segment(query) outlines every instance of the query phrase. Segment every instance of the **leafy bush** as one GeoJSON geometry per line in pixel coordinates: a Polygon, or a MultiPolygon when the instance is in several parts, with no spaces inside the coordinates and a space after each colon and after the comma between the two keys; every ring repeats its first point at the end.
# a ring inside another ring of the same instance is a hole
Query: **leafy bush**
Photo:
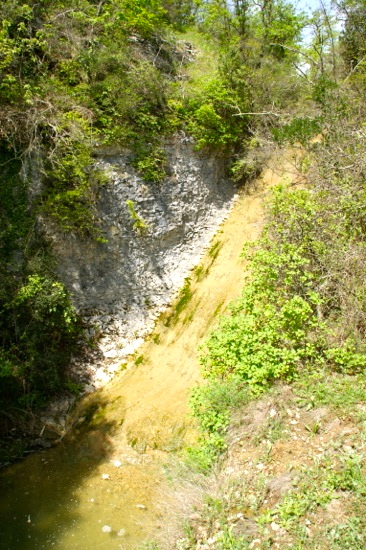
{"type": "Polygon", "coordinates": [[[216,78],[203,85],[201,90],[196,96],[189,100],[187,105],[188,129],[196,140],[196,145],[199,150],[204,147],[225,148],[238,144],[240,138],[245,137],[247,130],[246,122],[250,117],[241,117],[237,116],[246,106],[238,93],[233,89],[228,86],[220,79],[216,78]]]}
{"type": "Polygon", "coordinates": [[[190,449],[188,455],[190,461],[194,468],[204,472],[208,471],[214,462],[218,455],[226,449],[225,435],[230,421],[230,412],[239,406],[244,404],[250,399],[250,393],[239,377],[233,376],[230,380],[224,380],[212,379],[202,386],[194,388],[190,400],[190,404],[193,414],[198,421],[201,432],[205,435],[202,437],[198,446],[190,449]]]}
{"type": "Polygon", "coordinates": [[[166,16],[166,11],[163,9],[159,0],[141,0],[137,3],[130,0],[120,0],[115,3],[117,9],[116,14],[116,18],[122,25],[126,31],[134,31],[146,37],[156,32],[163,23],[166,16]]]}
{"type": "Polygon", "coordinates": [[[279,307],[274,304],[260,304],[259,295],[253,304],[252,298],[246,291],[246,296],[236,304],[236,313],[230,317],[222,319],[219,331],[213,333],[207,343],[208,354],[203,357],[204,377],[211,377],[226,378],[234,375],[247,382],[254,392],[261,390],[278,378],[291,378],[295,373],[298,366],[305,360],[314,355],[315,349],[312,345],[303,345],[307,330],[315,328],[317,323],[312,310],[311,304],[300,297],[296,296],[286,301],[279,307]]]}
{"type": "Polygon", "coordinates": [[[321,326],[316,315],[316,305],[320,302],[319,295],[309,289],[310,278],[304,269],[307,262],[298,250],[290,247],[281,254],[274,250],[264,241],[269,250],[259,249],[252,257],[252,272],[240,298],[231,307],[231,315],[222,318],[218,329],[213,332],[206,343],[206,352],[202,357],[203,373],[206,378],[215,379],[239,378],[247,383],[252,392],[259,392],[278,378],[292,378],[299,367],[310,360],[315,359],[321,345],[321,326]],[[292,290],[300,284],[303,288],[302,295],[292,294],[292,290]]]}
{"type": "Polygon", "coordinates": [[[126,200],[126,205],[133,221],[133,229],[138,232],[138,233],[143,234],[147,231],[148,227],[147,223],[142,219],[136,211],[134,202],[131,200],[126,200]]]}
{"type": "Polygon", "coordinates": [[[1,150],[1,159],[4,164],[2,185],[0,187],[0,231],[1,239],[0,272],[1,276],[0,295],[0,375],[1,379],[0,392],[0,411],[5,409],[9,412],[19,408],[23,409],[33,405],[42,405],[51,395],[61,391],[66,381],[65,369],[69,362],[72,354],[77,352],[81,331],[81,326],[66,290],[52,273],[52,260],[48,252],[47,243],[34,231],[36,210],[29,205],[27,184],[19,178],[20,163],[12,160],[10,152],[1,150]]]}
{"type": "MultiPolygon", "coordinates": [[[[215,456],[225,448],[224,435],[229,419],[230,406],[211,390],[214,385],[232,383],[246,386],[248,395],[258,394],[278,380],[305,376],[316,371],[331,370],[354,375],[364,370],[366,365],[365,328],[365,298],[363,273],[366,263],[364,236],[364,163],[360,159],[360,143],[348,148],[343,158],[334,154],[325,157],[325,146],[321,150],[321,156],[314,153],[310,177],[316,174],[315,185],[309,189],[292,189],[282,185],[275,188],[268,205],[268,222],[260,242],[246,246],[244,256],[248,262],[250,272],[241,297],[231,306],[229,314],[223,317],[206,342],[201,359],[203,376],[208,380],[208,385],[196,388],[193,399],[193,410],[205,435],[200,454],[206,445],[205,456],[215,456]],[[340,167],[352,158],[358,177],[351,180],[340,167]]],[[[331,148],[333,138],[338,149],[343,130],[328,138],[327,149],[331,148]]]]}
{"type": "Polygon", "coordinates": [[[133,163],[146,182],[150,182],[157,183],[163,181],[166,176],[166,156],[164,150],[159,147],[154,149],[150,152],[146,154],[142,154],[138,155],[136,159],[133,163]]]}
{"type": "Polygon", "coordinates": [[[98,228],[98,221],[95,208],[96,200],[96,190],[104,181],[103,175],[93,167],[92,153],[89,141],[91,137],[88,121],[76,112],[68,112],[63,114],[55,130],[59,135],[55,142],[55,147],[48,159],[46,166],[46,188],[42,209],[52,216],[57,220],[64,231],[72,231],[96,237],[99,235],[98,228]]]}
{"type": "Polygon", "coordinates": [[[291,122],[279,128],[273,128],[272,133],[275,140],[279,143],[283,143],[288,142],[293,144],[297,142],[303,145],[307,144],[309,140],[321,132],[321,120],[312,118],[294,118],[291,122]]]}
{"type": "Polygon", "coordinates": [[[5,383],[0,386],[0,402],[13,405],[22,403],[23,407],[32,404],[42,404],[47,397],[61,391],[66,380],[64,370],[70,359],[80,336],[80,325],[67,293],[61,283],[39,275],[31,275],[10,299],[2,304],[0,323],[2,334],[2,343],[0,375],[5,383]]]}

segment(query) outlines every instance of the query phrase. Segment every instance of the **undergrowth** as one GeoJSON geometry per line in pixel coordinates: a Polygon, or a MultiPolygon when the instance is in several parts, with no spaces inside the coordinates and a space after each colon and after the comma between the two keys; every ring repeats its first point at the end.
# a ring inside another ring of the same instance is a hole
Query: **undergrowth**
{"type": "MultiPolygon", "coordinates": [[[[25,416],[33,409],[44,405],[49,396],[61,391],[70,384],[65,371],[72,355],[77,353],[78,343],[81,337],[82,325],[71,302],[69,294],[63,285],[57,280],[54,263],[48,246],[42,237],[35,232],[36,217],[29,204],[26,184],[19,177],[19,163],[10,162],[2,171],[6,179],[6,185],[1,186],[0,194],[1,204],[0,224],[1,246],[0,272],[1,276],[0,299],[0,320],[1,338],[0,361],[0,409],[1,423],[0,436],[12,427],[14,418],[20,413],[25,416]]],[[[9,153],[2,152],[2,159],[9,159],[9,153]]]]}
{"type": "MultiPolygon", "coordinates": [[[[193,411],[203,431],[202,447],[194,452],[199,458],[199,468],[208,467],[226,447],[225,434],[229,425],[230,413],[237,405],[233,404],[239,394],[244,401],[266,392],[277,380],[293,382],[305,399],[345,406],[364,396],[363,388],[356,385],[366,366],[366,351],[364,339],[365,315],[365,298],[362,272],[365,266],[364,216],[360,198],[364,193],[363,163],[360,158],[361,143],[356,142],[343,158],[331,158],[332,147],[337,148],[340,141],[347,142],[356,130],[355,126],[337,123],[327,137],[327,142],[321,145],[309,145],[308,153],[312,159],[312,171],[307,167],[308,187],[298,189],[282,184],[273,189],[267,208],[268,223],[259,242],[245,246],[243,255],[250,269],[242,294],[230,307],[229,314],[221,317],[218,327],[212,332],[201,351],[202,374],[207,383],[195,389],[191,401],[193,411]],[[353,176],[338,169],[341,162],[348,163],[352,154],[355,161],[353,176]]],[[[299,131],[303,136],[303,124],[299,131]]]]}

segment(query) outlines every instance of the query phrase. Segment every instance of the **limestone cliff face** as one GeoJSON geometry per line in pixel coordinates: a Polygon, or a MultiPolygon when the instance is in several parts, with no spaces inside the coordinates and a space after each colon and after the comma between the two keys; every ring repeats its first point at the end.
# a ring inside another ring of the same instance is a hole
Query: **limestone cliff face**
{"type": "Polygon", "coordinates": [[[119,334],[122,341],[119,348],[129,344],[134,336],[141,337],[150,329],[156,316],[169,302],[193,266],[197,264],[201,254],[230,208],[234,194],[234,187],[224,174],[224,163],[222,159],[197,153],[187,138],[178,136],[165,147],[168,163],[168,177],[161,184],[146,184],[127,162],[127,155],[104,151],[98,152],[98,163],[108,176],[108,183],[101,188],[98,208],[103,224],[103,234],[109,242],[105,243],[83,240],[70,236],[54,239],[54,249],[59,261],[58,273],[60,277],[72,293],[76,307],[102,327],[104,333],[119,334]],[[143,234],[133,228],[134,221],[126,204],[127,199],[133,202],[136,213],[149,226],[143,234]]]}

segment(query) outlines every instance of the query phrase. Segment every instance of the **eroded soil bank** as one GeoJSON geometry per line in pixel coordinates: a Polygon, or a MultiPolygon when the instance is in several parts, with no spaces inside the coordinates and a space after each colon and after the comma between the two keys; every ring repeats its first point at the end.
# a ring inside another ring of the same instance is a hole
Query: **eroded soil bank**
{"type": "Polygon", "coordinates": [[[179,514],[189,510],[189,498],[182,497],[182,489],[176,490],[165,472],[164,465],[175,451],[194,441],[196,434],[188,413],[187,398],[190,390],[200,379],[197,351],[217,316],[240,291],[243,282],[244,268],[240,255],[244,242],[258,238],[263,224],[263,201],[269,187],[284,179],[296,179],[296,172],[289,158],[271,162],[277,169],[267,168],[249,193],[241,193],[230,215],[213,240],[202,264],[193,270],[190,278],[173,308],[159,321],[153,334],[125,370],[103,389],[95,393],[82,403],[77,413],[80,417],[71,435],[64,438],[59,446],[49,451],[32,456],[2,473],[0,480],[2,499],[0,506],[2,547],[9,550],[50,548],[65,549],[119,548],[132,549],[144,541],[162,538],[167,549],[176,533],[175,524],[180,522],[179,514]]]}

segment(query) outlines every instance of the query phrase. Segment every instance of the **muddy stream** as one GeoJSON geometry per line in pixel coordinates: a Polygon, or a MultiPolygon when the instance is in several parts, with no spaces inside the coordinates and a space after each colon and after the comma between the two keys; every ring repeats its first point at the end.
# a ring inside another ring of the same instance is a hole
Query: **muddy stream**
{"type": "Polygon", "coordinates": [[[179,515],[180,505],[176,503],[172,480],[168,477],[165,465],[177,451],[195,440],[196,435],[187,404],[188,391],[200,380],[197,350],[217,317],[241,290],[244,272],[240,254],[244,242],[259,237],[263,221],[263,199],[270,186],[284,179],[291,179],[295,173],[290,160],[281,160],[274,170],[267,168],[250,193],[240,194],[227,220],[222,224],[202,262],[190,275],[190,290],[178,304],[159,321],[153,334],[140,350],[129,368],[116,377],[105,387],[81,403],[78,412],[80,418],[70,435],[54,448],[34,455],[2,472],[0,478],[0,547],[5,550],[75,549],[133,549],[145,541],[159,538],[159,533],[165,532],[165,540],[169,540],[169,524],[173,522],[172,515],[179,515]]]}

